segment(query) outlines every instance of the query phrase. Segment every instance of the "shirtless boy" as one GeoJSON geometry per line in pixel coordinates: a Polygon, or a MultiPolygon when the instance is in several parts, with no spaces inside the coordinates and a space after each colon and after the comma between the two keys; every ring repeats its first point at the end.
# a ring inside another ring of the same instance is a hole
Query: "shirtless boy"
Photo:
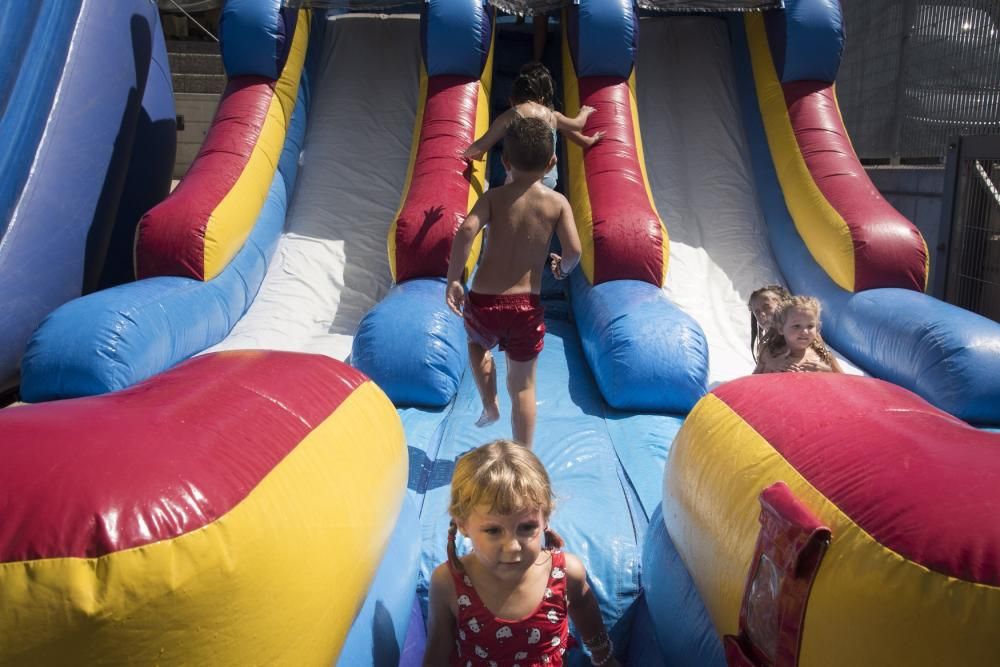
{"type": "Polygon", "coordinates": [[[449,307],[464,319],[469,341],[470,363],[484,408],[477,425],[482,427],[499,419],[496,368],[490,349],[498,345],[507,354],[507,384],[512,406],[512,428],[514,440],[531,447],[536,418],[535,375],[537,356],[542,349],[545,327],[539,293],[547,257],[556,279],[566,278],[580,260],[581,246],[570,205],[564,196],[542,185],[541,180],[554,163],[552,129],[541,119],[516,117],[505,133],[503,160],[506,169],[514,174],[512,182],[483,193],[457,232],[451,249],[446,296],[449,307]],[[487,240],[469,295],[465,294],[461,276],[475,237],[485,226],[487,240]],[[557,233],[564,255],[548,254],[552,233],[557,233]]]}

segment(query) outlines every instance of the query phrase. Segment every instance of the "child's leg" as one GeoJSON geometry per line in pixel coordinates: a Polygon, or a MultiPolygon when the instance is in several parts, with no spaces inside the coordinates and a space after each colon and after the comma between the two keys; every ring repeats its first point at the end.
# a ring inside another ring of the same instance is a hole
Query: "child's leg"
{"type": "Polygon", "coordinates": [[[499,408],[497,394],[497,388],[496,367],[491,353],[475,342],[469,341],[468,348],[471,367],[477,388],[480,394],[483,406],[483,411],[475,426],[482,427],[499,420],[499,408]]]}
{"type": "Polygon", "coordinates": [[[514,361],[507,356],[507,386],[511,397],[512,411],[512,428],[514,440],[530,448],[533,442],[537,407],[535,389],[535,372],[537,364],[537,357],[527,361],[514,361]]]}

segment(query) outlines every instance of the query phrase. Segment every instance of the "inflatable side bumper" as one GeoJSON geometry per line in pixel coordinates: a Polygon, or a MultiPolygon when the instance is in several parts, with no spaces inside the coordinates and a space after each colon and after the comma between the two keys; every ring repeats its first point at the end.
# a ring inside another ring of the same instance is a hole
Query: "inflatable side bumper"
{"type": "Polygon", "coordinates": [[[0,533],[0,663],[42,665],[116,663],[245,665],[254,663],[331,664],[337,656],[383,555],[405,493],[407,456],[401,424],[386,396],[360,373],[327,357],[277,352],[225,352],[198,357],[137,387],[104,396],[13,408],[0,414],[1,485],[8,500],[0,533]]]}
{"type": "Polygon", "coordinates": [[[760,527],[758,498],[766,487],[784,481],[796,498],[833,532],[832,544],[820,565],[805,610],[798,663],[805,666],[858,664],[993,665],[999,646],[995,628],[1000,615],[1000,533],[995,522],[981,522],[982,511],[1000,504],[995,480],[1000,473],[999,436],[975,430],[898,387],[874,379],[834,374],[780,374],[749,377],[722,385],[699,402],[674,440],[664,481],[664,516],[670,533],[720,635],[738,635],[742,598],[760,527]]]}

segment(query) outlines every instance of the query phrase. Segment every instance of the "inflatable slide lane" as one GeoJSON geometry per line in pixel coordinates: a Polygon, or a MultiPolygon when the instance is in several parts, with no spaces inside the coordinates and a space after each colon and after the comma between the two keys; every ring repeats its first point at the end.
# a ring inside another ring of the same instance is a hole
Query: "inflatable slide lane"
{"type": "Polygon", "coordinates": [[[325,356],[264,350],[216,352],[188,359],[222,340],[254,299],[280,235],[297,175],[310,99],[310,64],[323,44],[325,21],[270,0],[229,0],[223,16],[223,54],[230,81],[203,148],[182,185],[143,218],[136,251],[142,280],[78,298],[53,311],[31,338],[25,364],[24,398],[38,404],[4,410],[0,424],[6,521],[0,539],[0,664],[114,663],[128,659],[161,664],[241,664],[286,660],[296,664],[351,664],[400,653],[412,614],[416,575],[416,508],[404,497],[407,461],[399,419],[383,392],[357,371],[325,356]]]}
{"type": "MultiPolygon", "coordinates": [[[[729,162],[747,161],[771,249],[793,292],[818,295],[823,302],[824,336],[846,356],[882,380],[838,374],[784,374],[746,377],[718,385],[692,409],[668,452],[661,509],[644,537],[642,580],[649,624],[664,662],[679,666],[764,665],[992,664],[1000,646],[990,629],[1000,620],[997,592],[1000,536],[978,519],[998,504],[995,488],[997,436],[968,425],[997,422],[1000,331],[996,324],[925,296],[927,250],[914,227],[886,204],[868,180],[847,139],[832,87],[844,41],[837,3],[797,0],[779,10],[697,20],[727,22],[733,86],[747,151],[731,151],[729,162]]],[[[726,93],[697,97],[727,104],[726,93]]],[[[711,195],[723,201],[732,194],[720,186],[711,195]]],[[[678,92],[676,107],[690,103],[678,92]]]]}
{"type": "Polygon", "coordinates": [[[918,231],[877,193],[853,151],[840,115],[833,86],[844,40],[839,3],[820,0],[795,0],[783,10],[735,17],[730,20],[733,56],[757,189],[775,256],[794,293],[814,294],[823,301],[824,337],[841,352],[869,373],[910,389],[943,410],[972,423],[1000,424],[1000,325],[922,294],[927,280],[928,251],[918,231]]]}
{"type": "MultiPolygon", "coordinates": [[[[360,324],[351,353],[352,363],[375,380],[397,405],[444,406],[454,398],[467,363],[466,337],[461,321],[446,307],[444,292],[452,241],[460,225],[484,189],[486,161],[467,162],[460,157],[463,150],[488,128],[493,59],[494,10],[481,0],[433,1],[424,4],[421,19],[421,49],[420,94],[409,165],[399,208],[388,234],[389,265],[394,283],[387,296],[368,312],[360,324]],[[400,336],[403,330],[419,332],[412,336],[400,336]]],[[[478,260],[482,236],[476,240],[465,271],[468,279],[478,260]]]]}
{"type": "Polygon", "coordinates": [[[639,28],[636,10],[631,1],[601,0],[574,5],[564,10],[562,51],[565,112],[572,116],[585,104],[595,108],[585,132],[606,131],[605,138],[586,151],[567,141],[568,192],[583,247],[580,271],[574,274],[571,291],[573,309],[588,363],[604,398],[613,407],[634,410],[658,410],[685,413],[707,389],[708,353],[703,334],[697,323],[668,300],[660,289],[667,275],[670,239],[653,202],[646,173],[635,95],[634,61],[639,28]]]}
{"type": "Polygon", "coordinates": [[[0,156],[0,295],[0,394],[16,385],[27,340],[45,316],[64,302],[101,287],[132,280],[131,253],[133,233],[140,215],[168,194],[175,147],[175,113],[165,47],[155,4],[144,0],[123,0],[114,4],[92,0],[54,0],[50,2],[4,2],[0,8],[0,38],[5,54],[0,70],[0,134],[6,146],[0,156]]]}

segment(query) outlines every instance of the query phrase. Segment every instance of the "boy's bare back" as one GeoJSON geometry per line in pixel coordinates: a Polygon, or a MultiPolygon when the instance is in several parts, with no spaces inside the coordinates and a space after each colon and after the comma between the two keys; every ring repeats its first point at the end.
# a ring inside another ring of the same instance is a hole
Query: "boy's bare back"
{"type": "Polygon", "coordinates": [[[512,183],[489,190],[480,198],[475,208],[485,209],[478,212],[483,218],[486,228],[486,246],[472,286],[473,291],[484,294],[540,293],[542,272],[546,266],[551,238],[555,231],[565,243],[570,233],[576,232],[570,205],[564,196],[541,184],[540,180],[516,177],[512,183]]]}

